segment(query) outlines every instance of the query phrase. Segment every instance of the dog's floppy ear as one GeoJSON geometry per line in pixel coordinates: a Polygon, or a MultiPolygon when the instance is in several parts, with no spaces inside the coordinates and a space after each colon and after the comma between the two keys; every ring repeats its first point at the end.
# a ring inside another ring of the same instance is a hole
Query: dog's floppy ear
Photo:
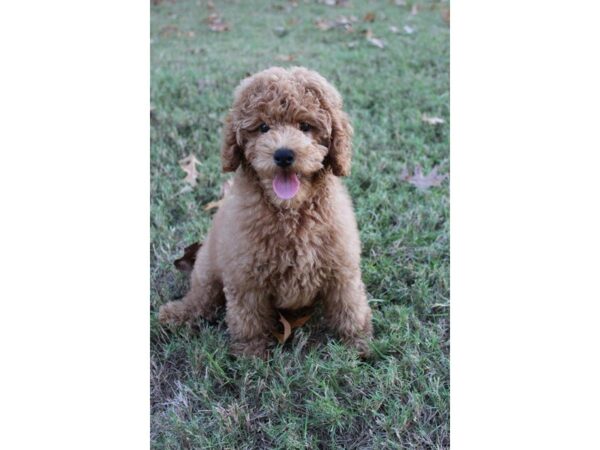
{"type": "Polygon", "coordinates": [[[346,176],[350,174],[351,160],[351,141],[353,130],[350,124],[347,114],[339,108],[334,108],[331,112],[332,126],[331,137],[329,147],[329,151],[326,159],[327,163],[331,166],[333,174],[337,176],[346,176]]]}
{"type": "Polygon", "coordinates": [[[343,110],[343,104],[341,96],[334,86],[329,83],[326,79],[316,72],[302,67],[294,67],[291,70],[295,78],[303,83],[307,89],[313,92],[318,98],[323,108],[326,109],[331,119],[331,133],[328,146],[329,150],[328,154],[325,159],[325,164],[331,167],[334,175],[339,176],[346,176],[350,174],[351,158],[351,141],[353,130],[351,126],[347,115],[343,110]]]}
{"type": "Polygon", "coordinates": [[[234,172],[238,167],[240,165],[243,151],[238,144],[237,140],[237,136],[231,112],[226,115],[223,133],[223,142],[221,150],[221,160],[223,172],[234,172]]]}

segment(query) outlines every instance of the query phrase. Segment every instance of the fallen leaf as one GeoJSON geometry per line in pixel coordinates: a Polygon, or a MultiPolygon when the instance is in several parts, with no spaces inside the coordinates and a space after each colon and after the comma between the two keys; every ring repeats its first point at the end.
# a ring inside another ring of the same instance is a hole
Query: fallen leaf
{"type": "Polygon", "coordinates": [[[369,28],[366,33],[366,38],[368,42],[377,47],[381,49],[385,48],[385,43],[380,39],[374,37],[372,32],[369,28]]]}
{"type": "Polygon", "coordinates": [[[215,6],[213,2],[214,1],[208,0],[207,5],[207,9],[210,10],[214,10],[215,8],[215,6]]]}
{"type": "Polygon", "coordinates": [[[403,28],[406,33],[409,34],[413,34],[415,31],[415,29],[408,25],[405,25],[403,28]]]}
{"type": "Polygon", "coordinates": [[[174,261],[174,264],[177,269],[183,272],[188,273],[192,271],[196,258],[197,252],[203,244],[199,242],[197,242],[192,244],[184,249],[184,255],[178,259],[174,261]]]}
{"type": "Polygon", "coordinates": [[[192,186],[196,186],[199,173],[196,168],[196,164],[201,164],[191,152],[188,156],[180,160],[179,164],[182,170],[187,174],[184,181],[188,183],[192,186]]]}
{"type": "Polygon", "coordinates": [[[350,32],[353,31],[352,27],[352,23],[357,21],[356,17],[353,16],[349,17],[341,16],[333,20],[329,21],[324,19],[319,18],[315,20],[315,25],[320,29],[324,31],[334,28],[338,27],[350,32]]]}
{"type": "Polygon", "coordinates": [[[277,55],[275,58],[275,59],[280,61],[289,62],[294,61],[295,58],[294,55],[289,54],[291,55],[277,55]]]}
{"type": "Polygon", "coordinates": [[[381,39],[375,38],[369,38],[368,41],[373,45],[381,49],[385,48],[385,44],[381,39]]]}
{"type": "Polygon", "coordinates": [[[306,316],[298,317],[289,321],[292,330],[296,328],[298,328],[304,325],[311,317],[312,316],[308,315],[306,316]]]}
{"type": "Polygon", "coordinates": [[[272,333],[277,339],[280,344],[284,344],[289,338],[293,330],[302,326],[310,319],[311,315],[308,315],[292,319],[288,319],[279,311],[279,322],[281,322],[283,326],[284,331],[281,333],[277,331],[272,331],[272,333]]]}
{"type": "Polygon", "coordinates": [[[416,165],[413,175],[408,175],[408,171],[403,170],[403,171],[400,177],[402,181],[406,181],[413,185],[417,188],[421,190],[425,190],[431,187],[436,186],[440,186],[443,180],[449,176],[446,174],[441,175],[437,173],[437,166],[434,167],[428,175],[423,175],[420,165],[416,165]]]}
{"type": "Polygon", "coordinates": [[[412,6],[411,11],[411,15],[417,15],[419,11],[419,7],[415,2],[412,6]]]}
{"type": "Polygon", "coordinates": [[[444,22],[448,24],[450,24],[450,9],[448,8],[442,8],[440,11],[440,13],[444,22]]]}
{"type": "Polygon", "coordinates": [[[222,203],[222,199],[220,200],[212,201],[206,204],[203,208],[204,211],[206,211],[220,207],[221,203],[222,203]]]}
{"type": "Polygon", "coordinates": [[[333,23],[331,21],[327,21],[323,19],[316,19],[315,21],[315,25],[321,30],[326,31],[333,27],[333,23]]]}
{"type": "Polygon", "coordinates": [[[343,7],[348,6],[349,0],[319,0],[319,3],[325,4],[327,6],[341,6],[343,7]]]}
{"type": "Polygon", "coordinates": [[[169,37],[175,34],[178,34],[179,30],[177,26],[172,25],[168,25],[162,28],[161,28],[159,32],[160,36],[167,37],[169,37]]]}
{"type": "Polygon", "coordinates": [[[389,30],[393,33],[399,33],[399,29],[395,26],[391,25],[393,26],[389,26],[389,30]]]}
{"type": "Polygon", "coordinates": [[[212,201],[203,206],[203,210],[206,211],[220,207],[225,197],[231,188],[233,184],[233,179],[229,179],[223,183],[220,194],[221,198],[217,200],[212,201]]]}
{"type": "Polygon", "coordinates": [[[207,21],[210,30],[215,32],[219,32],[228,31],[230,28],[229,24],[221,17],[217,13],[213,13],[208,16],[207,21]]]}
{"type": "Polygon", "coordinates": [[[445,123],[445,120],[442,118],[433,116],[429,116],[425,114],[423,114],[421,118],[423,122],[427,123],[431,125],[436,125],[445,123]]]}
{"type": "Polygon", "coordinates": [[[279,322],[281,322],[284,328],[284,332],[282,333],[278,333],[280,332],[273,331],[273,335],[276,337],[280,344],[281,344],[285,343],[290,336],[291,334],[291,325],[281,313],[279,313],[279,322]]]}
{"type": "Polygon", "coordinates": [[[363,18],[363,21],[366,22],[374,22],[376,17],[375,13],[373,12],[367,12],[363,18]]]}

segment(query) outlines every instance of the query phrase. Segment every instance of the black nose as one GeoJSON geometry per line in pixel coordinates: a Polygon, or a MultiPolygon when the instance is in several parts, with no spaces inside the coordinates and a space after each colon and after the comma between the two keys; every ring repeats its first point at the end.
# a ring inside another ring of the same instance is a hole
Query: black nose
{"type": "Polygon", "coordinates": [[[292,150],[285,148],[281,148],[276,150],[274,154],[274,160],[276,164],[280,167],[287,167],[291,165],[294,161],[294,153],[292,150]]]}

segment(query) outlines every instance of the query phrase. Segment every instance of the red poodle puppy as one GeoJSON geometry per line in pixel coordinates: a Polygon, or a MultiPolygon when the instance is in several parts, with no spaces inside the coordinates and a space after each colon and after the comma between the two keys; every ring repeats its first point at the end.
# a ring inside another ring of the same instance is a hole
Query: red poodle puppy
{"type": "Polygon", "coordinates": [[[242,81],[235,92],[233,106],[226,118],[221,156],[224,172],[235,172],[234,181],[215,217],[212,227],[198,253],[191,277],[191,288],[182,300],[161,306],[158,319],[164,324],[181,324],[202,317],[212,321],[220,305],[226,303],[226,318],[234,354],[265,356],[278,316],[277,309],[293,310],[322,302],[326,321],[347,344],[366,354],[372,333],[371,314],[360,272],[360,240],[351,200],[340,178],[350,172],[352,128],[342,107],[342,99],[336,89],[317,73],[300,67],[286,69],[274,67],[256,74],[242,81]]]}

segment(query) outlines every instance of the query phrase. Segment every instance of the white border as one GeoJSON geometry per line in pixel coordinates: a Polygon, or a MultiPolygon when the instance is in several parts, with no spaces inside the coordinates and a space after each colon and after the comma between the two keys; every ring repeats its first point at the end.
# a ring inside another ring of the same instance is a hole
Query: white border
{"type": "Polygon", "coordinates": [[[451,66],[451,445],[457,449],[596,448],[599,390],[598,262],[600,221],[598,204],[600,71],[598,47],[600,39],[597,2],[504,1],[505,2],[452,1],[451,66]]]}
{"type": "Polygon", "coordinates": [[[13,2],[3,5],[0,23],[3,68],[0,72],[0,183],[2,199],[0,246],[2,257],[2,324],[0,331],[2,365],[0,390],[3,418],[0,448],[72,448],[76,449],[149,448],[149,345],[148,341],[149,263],[149,2],[98,1],[13,2]]]}

